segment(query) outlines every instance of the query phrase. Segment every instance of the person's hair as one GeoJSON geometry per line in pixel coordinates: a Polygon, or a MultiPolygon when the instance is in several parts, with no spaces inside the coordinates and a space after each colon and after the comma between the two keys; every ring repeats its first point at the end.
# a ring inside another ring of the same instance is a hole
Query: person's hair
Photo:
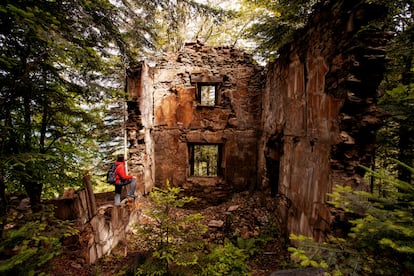
{"type": "Polygon", "coordinates": [[[117,156],[117,161],[120,162],[124,162],[124,155],[121,155],[121,154],[117,156]]]}

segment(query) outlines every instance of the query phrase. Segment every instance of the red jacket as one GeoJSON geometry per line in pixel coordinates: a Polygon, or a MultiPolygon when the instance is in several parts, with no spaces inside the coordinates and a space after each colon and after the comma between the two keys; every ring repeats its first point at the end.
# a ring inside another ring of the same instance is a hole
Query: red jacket
{"type": "Polygon", "coordinates": [[[134,177],[131,175],[127,175],[125,171],[125,166],[124,162],[120,162],[116,161],[116,171],[115,169],[116,175],[116,179],[115,184],[119,184],[122,178],[124,180],[128,179],[132,179],[134,177]]]}

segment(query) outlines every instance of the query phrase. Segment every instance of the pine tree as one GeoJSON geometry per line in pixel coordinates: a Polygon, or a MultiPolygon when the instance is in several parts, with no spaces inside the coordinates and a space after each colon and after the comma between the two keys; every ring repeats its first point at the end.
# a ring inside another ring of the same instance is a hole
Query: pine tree
{"type": "Polygon", "coordinates": [[[197,265],[204,243],[201,236],[207,231],[207,227],[201,223],[202,215],[198,213],[190,214],[184,214],[180,213],[180,208],[194,200],[194,197],[179,197],[182,189],[178,187],[170,187],[168,180],[165,189],[156,188],[151,192],[150,197],[153,204],[145,215],[148,217],[147,223],[137,225],[138,233],[136,237],[137,244],[143,250],[149,251],[150,255],[143,266],[137,271],[138,275],[169,275],[173,267],[175,269],[186,268],[191,269],[191,266],[197,265]]]}
{"type": "MultiPolygon", "coordinates": [[[[414,112],[413,108],[414,104],[414,96],[413,92],[414,82],[414,21],[412,16],[414,5],[411,1],[397,1],[390,8],[392,16],[388,21],[391,28],[395,33],[393,40],[389,42],[388,53],[390,60],[383,87],[385,92],[379,102],[386,115],[384,127],[380,131],[378,137],[381,146],[379,149],[377,158],[379,165],[391,169],[390,164],[386,163],[387,157],[393,157],[410,166],[414,166],[414,112]]],[[[399,174],[399,179],[409,183],[412,182],[412,173],[403,166],[397,166],[399,174]]]]}
{"type": "MultiPolygon", "coordinates": [[[[39,205],[42,193],[57,194],[66,186],[77,184],[83,171],[98,165],[95,161],[102,158],[98,142],[107,145],[110,138],[103,130],[105,126],[104,116],[106,105],[125,100],[123,85],[126,68],[135,64],[140,57],[154,53],[160,40],[157,33],[167,25],[180,19],[185,12],[182,7],[199,7],[191,12],[207,9],[192,1],[182,1],[172,2],[167,0],[153,1],[111,1],[107,0],[87,1],[5,0],[0,3],[0,81],[3,85],[0,89],[0,157],[3,161],[0,165],[0,196],[6,192],[25,191],[31,199],[32,207],[36,210],[39,205]],[[161,22],[157,13],[161,11],[165,16],[161,22]],[[164,8],[169,8],[168,13],[164,8]]],[[[5,200],[0,201],[2,210],[6,209],[5,200]]]]}

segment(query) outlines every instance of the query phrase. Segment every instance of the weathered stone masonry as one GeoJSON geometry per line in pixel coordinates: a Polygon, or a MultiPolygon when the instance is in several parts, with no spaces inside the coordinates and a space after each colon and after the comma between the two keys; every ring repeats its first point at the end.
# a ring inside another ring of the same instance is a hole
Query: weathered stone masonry
{"type": "Polygon", "coordinates": [[[152,185],[161,186],[168,180],[172,185],[181,187],[206,203],[218,203],[236,191],[251,189],[257,186],[257,169],[256,165],[261,114],[261,95],[263,84],[263,69],[255,64],[249,55],[230,47],[208,47],[198,43],[188,44],[183,52],[166,55],[154,68],[142,63],[140,67],[130,69],[128,81],[128,91],[132,100],[129,103],[130,116],[128,125],[130,141],[130,152],[133,163],[131,172],[140,174],[141,186],[146,185],[145,192],[150,192],[152,185]],[[189,151],[189,143],[214,144],[221,144],[222,156],[219,166],[221,175],[217,177],[206,177],[190,176],[189,151]],[[205,83],[218,85],[218,103],[214,106],[202,106],[197,98],[197,86],[205,83]]]}
{"type": "Polygon", "coordinates": [[[268,67],[266,89],[263,95],[263,133],[259,147],[259,169],[263,186],[273,187],[283,199],[279,209],[278,217],[283,219],[289,231],[323,239],[330,230],[332,215],[326,203],[326,193],[330,192],[334,184],[351,185],[359,190],[367,188],[362,181],[363,171],[357,167],[360,163],[367,166],[371,164],[375,147],[375,131],[381,122],[375,103],[377,88],[384,72],[385,54],[384,47],[388,36],[382,32],[361,29],[372,17],[383,15],[385,11],[381,7],[362,4],[358,1],[338,1],[320,7],[319,13],[311,20],[308,28],[298,35],[294,42],[282,49],[279,59],[268,67]]]}
{"type": "Polygon", "coordinates": [[[317,14],[293,42],[281,50],[279,59],[265,69],[257,66],[247,54],[230,47],[208,47],[198,43],[188,44],[181,52],[167,55],[152,68],[144,62],[128,72],[127,88],[130,98],[128,105],[129,112],[128,127],[131,162],[131,172],[138,176],[141,192],[149,192],[153,186],[163,186],[167,178],[172,185],[183,187],[189,193],[199,198],[201,203],[215,204],[241,190],[269,189],[281,203],[276,215],[290,232],[305,234],[322,240],[329,230],[333,218],[326,202],[326,195],[335,184],[350,185],[356,188],[363,188],[362,178],[363,172],[357,168],[359,164],[370,165],[375,147],[375,131],[381,121],[375,105],[376,91],[384,70],[384,46],[388,37],[382,32],[361,29],[373,16],[381,16],[385,11],[379,7],[348,0],[321,5],[317,14]],[[209,143],[221,145],[220,177],[196,177],[190,175],[189,148],[190,143],[209,143]],[[218,104],[214,106],[201,106],[197,97],[197,86],[203,83],[213,83],[218,85],[218,104]]]}

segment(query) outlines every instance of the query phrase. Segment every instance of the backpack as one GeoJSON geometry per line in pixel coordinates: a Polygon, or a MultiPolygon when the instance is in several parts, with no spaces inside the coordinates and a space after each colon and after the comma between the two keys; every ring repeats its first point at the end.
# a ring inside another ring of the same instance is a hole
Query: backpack
{"type": "Polygon", "coordinates": [[[107,172],[107,182],[110,184],[115,184],[116,180],[116,164],[114,163],[112,163],[109,168],[107,172]]]}

